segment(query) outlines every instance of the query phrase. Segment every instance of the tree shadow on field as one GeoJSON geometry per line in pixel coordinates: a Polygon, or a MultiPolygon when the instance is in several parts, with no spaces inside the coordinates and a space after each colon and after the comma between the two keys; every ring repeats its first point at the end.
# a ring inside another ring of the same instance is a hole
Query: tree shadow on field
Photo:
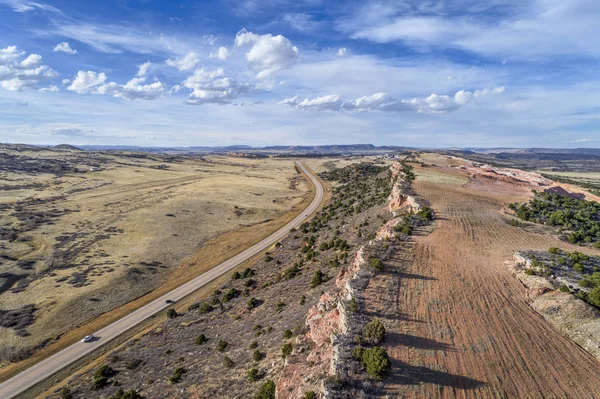
{"type": "Polygon", "coordinates": [[[399,345],[412,348],[428,350],[441,350],[451,352],[456,352],[456,349],[454,349],[453,345],[448,344],[434,340],[428,338],[405,334],[401,333],[391,332],[386,332],[386,341],[399,345]]]}
{"type": "Polygon", "coordinates": [[[437,280],[437,279],[433,277],[420,275],[416,274],[400,272],[396,273],[396,275],[401,278],[406,279],[428,280],[437,280]]]}
{"type": "MultiPolygon", "coordinates": [[[[397,360],[392,360],[392,370],[387,380],[395,385],[410,385],[433,384],[446,387],[450,387],[454,389],[471,390],[484,386],[487,383],[475,379],[446,372],[438,371],[422,366],[413,366],[397,360]]],[[[390,397],[394,397],[393,389],[388,389],[384,388],[390,384],[385,384],[382,393],[390,395],[390,397]]]]}

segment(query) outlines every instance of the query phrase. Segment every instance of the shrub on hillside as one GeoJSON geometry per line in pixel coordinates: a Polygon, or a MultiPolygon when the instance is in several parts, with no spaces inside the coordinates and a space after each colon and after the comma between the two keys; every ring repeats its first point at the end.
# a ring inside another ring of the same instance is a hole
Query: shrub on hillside
{"type": "Polygon", "coordinates": [[[368,343],[375,344],[379,343],[383,341],[385,336],[385,328],[383,324],[379,320],[375,319],[366,325],[363,330],[363,340],[368,343]]]}
{"type": "Polygon", "coordinates": [[[275,383],[271,380],[269,380],[262,384],[256,396],[255,395],[255,399],[275,399],[275,395],[276,389],[275,383]]]}

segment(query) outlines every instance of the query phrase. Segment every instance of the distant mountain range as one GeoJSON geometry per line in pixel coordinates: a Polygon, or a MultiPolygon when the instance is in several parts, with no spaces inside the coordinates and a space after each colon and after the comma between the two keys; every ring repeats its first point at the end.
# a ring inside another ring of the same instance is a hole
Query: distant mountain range
{"type": "Polygon", "coordinates": [[[54,146],[46,146],[22,144],[0,144],[0,148],[22,151],[38,151],[49,148],[67,151],[125,151],[151,153],[183,154],[234,153],[279,154],[315,155],[322,154],[356,155],[363,154],[381,154],[399,152],[410,150],[434,150],[468,154],[486,154],[497,157],[510,154],[515,157],[523,156],[562,155],[577,155],[600,156],[600,148],[577,148],[567,149],[545,148],[522,148],[504,147],[488,148],[480,147],[426,148],[399,146],[377,146],[370,144],[329,145],[296,145],[286,146],[280,145],[257,147],[245,145],[217,146],[162,147],[129,146],[123,145],[89,145],[75,146],[67,144],[62,144],[54,146]]]}

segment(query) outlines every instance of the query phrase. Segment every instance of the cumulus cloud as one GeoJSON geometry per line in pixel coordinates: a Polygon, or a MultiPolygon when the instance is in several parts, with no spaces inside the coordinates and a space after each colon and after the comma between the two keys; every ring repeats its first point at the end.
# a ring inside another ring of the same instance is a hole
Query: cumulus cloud
{"type": "Polygon", "coordinates": [[[143,77],[147,75],[152,63],[148,61],[140,65],[136,76],[141,77],[143,77]]]}
{"type": "Polygon", "coordinates": [[[345,56],[347,53],[347,48],[339,48],[337,52],[337,55],[340,56],[345,56]]]}
{"type": "Polygon", "coordinates": [[[22,68],[30,68],[38,66],[42,58],[39,54],[31,54],[26,58],[20,62],[19,66],[22,68]]]}
{"type": "Polygon", "coordinates": [[[69,43],[67,42],[61,42],[54,47],[54,52],[63,52],[69,54],[77,54],[77,52],[76,50],[71,48],[69,43]]]}
{"type": "Polygon", "coordinates": [[[192,90],[192,91],[186,103],[192,105],[200,105],[209,103],[220,104],[230,103],[234,99],[254,88],[250,83],[240,83],[229,77],[224,76],[224,70],[220,68],[212,71],[201,68],[198,69],[182,83],[184,87],[192,90]]]}
{"type": "Polygon", "coordinates": [[[200,58],[198,54],[194,52],[191,52],[183,57],[175,59],[167,59],[166,64],[172,67],[176,68],[181,71],[187,71],[192,69],[200,62],[200,58]]]}
{"type": "Polygon", "coordinates": [[[386,93],[377,93],[370,96],[365,96],[346,101],[336,94],[323,96],[312,99],[305,99],[301,101],[298,96],[282,100],[277,104],[285,106],[290,106],[302,109],[332,110],[337,111],[343,110],[352,111],[370,111],[375,110],[391,112],[410,111],[422,113],[443,113],[456,110],[465,105],[474,98],[483,97],[502,93],[504,90],[503,86],[498,88],[488,88],[471,92],[462,90],[458,92],[453,96],[432,94],[424,98],[416,98],[405,100],[398,100],[386,93]]]}
{"type": "Polygon", "coordinates": [[[159,81],[156,81],[150,84],[143,84],[147,77],[136,77],[127,82],[125,85],[120,85],[114,82],[110,82],[100,86],[96,89],[96,93],[100,94],[109,95],[120,98],[124,98],[130,100],[134,100],[138,99],[145,100],[153,100],[162,97],[168,87],[163,83],[159,81]]]}
{"type": "Polygon", "coordinates": [[[281,35],[274,36],[270,34],[258,35],[244,29],[237,33],[235,41],[235,45],[239,47],[251,45],[250,49],[246,54],[246,58],[249,64],[257,73],[257,78],[265,78],[278,71],[289,68],[296,64],[300,59],[300,53],[296,46],[294,46],[290,40],[281,35]]]}
{"type": "Polygon", "coordinates": [[[30,54],[20,61],[18,60],[26,55],[26,53],[18,50],[16,46],[10,46],[0,50],[0,88],[9,91],[20,91],[27,87],[34,87],[41,81],[56,77],[58,74],[46,65],[40,65],[42,57],[37,54],[30,54]]]}
{"type": "Polygon", "coordinates": [[[39,89],[39,92],[56,92],[60,91],[59,87],[54,85],[50,85],[50,86],[39,89]]]}
{"type": "Polygon", "coordinates": [[[105,73],[99,73],[92,71],[78,71],[77,75],[71,83],[67,90],[75,92],[81,94],[88,93],[94,91],[96,87],[102,84],[106,81],[107,77],[105,73]]]}
{"type": "Polygon", "coordinates": [[[99,73],[92,71],[79,71],[67,90],[73,91],[80,94],[88,93],[93,94],[107,95],[130,100],[142,99],[140,100],[153,100],[162,97],[167,90],[167,86],[160,81],[156,81],[150,84],[144,84],[147,77],[137,77],[132,79],[123,85],[113,82],[106,83],[107,77],[105,73],[99,73]]]}
{"type": "Polygon", "coordinates": [[[216,53],[211,53],[211,58],[216,58],[220,60],[224,61],[228,58],[229,54],[229,50],[225,47],[220,47],[216,53]]]}

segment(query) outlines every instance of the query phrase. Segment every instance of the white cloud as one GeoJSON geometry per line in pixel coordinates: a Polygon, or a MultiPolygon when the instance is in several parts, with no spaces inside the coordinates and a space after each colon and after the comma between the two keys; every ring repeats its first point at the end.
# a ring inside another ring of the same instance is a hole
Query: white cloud
{"type": "Polygon", "coordinates": [[[200,58],[198,54],[194,52],[190,52],[183,57],[176,59],[167,59],[166,64],[172,67],[176,68],[181,71],[185,71],[193,69],[200,61],[200,58]]]}
{"type": "Polygon", "coordinates": [[[163,83],[159,81],[145,85],[144,83],[147,77],[136,77],[127,82],[125,85],[120,85],[116,83],[112,82],[100,86],[94,91],[98,94],[111,95],[115,97],[131,100],[141,99],[142,100],[153,100],[159,98],[161,98],[167,89],[167,86],[163,83]]]}
{"type": "Polygon", "coordinates": [[[14,11],[23,13],[25,12],[37,10],[47,11],[55,13],[62,14],[60,10],[52,6],[34,1],[24,0],[1,0],[0,3],[4,3],[11,7],[14,11]]]}
{"type": "Polygon", "coordinates": [[[60,91],[59,87],[54,85],[50,85],[50,86],[39,89],[39,92],[56,92],[60,91]]]}
{"type": "MultiPolygon", "coordinates": [[[[478,10],[471,7],[456,7],[461,1],[436,2],[436,9],[424,10],[417,6],[403,7],[398,4],[384,6],[373,4],[357,10],[352,18],[337,21],[338,29],[349,34],[351,38],[383,43],[401,41],[413,46],[435,46],[445,48],[456,48],[501,58],[504,63],[509,59],[563,55],[584,54],[596,57],[600,56],[600,27],[597,22],[600,17],[600,3],[593,0],[536,0],[527,2],[501,1],[504,13],[498,13],[493,2],[480,2],[478,10]],[[479,15],[494,15],[494,18],[480,18],[479,15]]],[[[431,2],[420,2],[423,6],[431,2]]]]}
{"type": "Polygon", "coordinates": [[[0,88],[9,91],[20,91],[27,87],[33,87],[39,84],[40,81],[55,78],[58,74],[46,65],[40,65],[42,57],[37,54],[31,54],[21,61],[18,60],[26,53],[18,50],[16,46],[10,46],[0,50],[0,88]]]}
{"type": "Polygon", "coordinates": [[[504,92],[504,87],[498,88],[478,90],[471,92],[461,90],[453,96],[432,94],[424,98],[415,98],[407,100],[399,100],[394,98],[386,93],[377,93],[370,96],[363,96],[353,100],[344,101],[339,95],[335,94],[318,97],[309,100],[308,98],[301,101],[297,96],[285,99],[277,103],[280,105],[306,109],[311,108],[323,110],[332,110],[336,111],[343,110],[368,111],[376,110],[389,112],[410,111],[421,113],[443,113],[456,110],[470,102],[472,98],[479,98],[504,92]]]}
{"type": "Polygon", "coordinates": [[[257,78],[265,78],[278,71],[289,68],[299,62],[300,58],[300,52],[292,43],[289,39],[281,35],[274,36],[270,34],[258,35],[244,29],[237,33],[235,41],[237,47],[251,45],[251,49],[246,54],[246,58],[249,64],[257,73],[257,78]]]}
{"type": "Polygon", "coordinates": [[[113,82],[106,83],[107,77],[105,73],[99,73],[92,71],[79,71],[67,90],[73,91],[79,94],[83,94],[88,93],[92,94],[107,95],[130,100],[153,100],[162,97],[167,90],[167,86],[163,83],[159,81],[149,84],[143,84],[147,77],[137,77],[132,79],[123,85],[113,82]]]}
{"type": "Polygon", "coordinates": [[[71,48],[69,43],[67,42],[61,42],[54,47],[54,52],[63,52],[69,54],[77,54],[77,50],[71,48]]]}
{"type": "Polygon", "coordinates": [[[337,55],[340,56],[345,56],[347,53],[347,48],[339,48],[337,52],[337,55]]]}
{"type": "Polygon", "coordinates": [[[19,65],[21,68],[29,68],[36,67],[40,62],[42,58],[40,55],[36,54],[30,54],[27,58],[22,61],[19,65]]]}
{"type": "Polygon", "coordinates": [[[192,105],[199,105],[209,103],[224,104],[229,102],[252,89],[253,85],[246,83],[239,83],[229,77],[224,77],[224,70],[220,68],[212,71],[202,68],[195,70],[194,74],[189,77],[183,82],[183,86],[192,90],[192,91],[186,103],[192,105]]]}
{"type": "Polygon", "coordinates": [[[25,53],[18,51],[18,50],[16,46],[9,46],[9,47],[2,49],[0,49],[0,65],[5,65],[13,63],[16,59],[23,55],[25,53]]]}
{"type": "Polygon", "coordinates": [[[152,65],[152,63],[148,61],[139,66],[139,69],[136,76],[141,77],[145,77],[148,73],[149,70],[152,65]]]}
{"type": "Polygon", "coordinates": [[[67,89],[68,90],[81,94],[92,92],[98,86],[102,84],[106,81],[107,77],[105,73],[99,73],[92,71],[78,71],[76,76],[67,89]]]}
{"type": "Polygon", "coordinates": [[[229,50],[225,47],[220,47],[216,53],[211,53],[211,58],[216,58],[220,60],[224,61],[228,58],[229,54],[229,50]]]}

